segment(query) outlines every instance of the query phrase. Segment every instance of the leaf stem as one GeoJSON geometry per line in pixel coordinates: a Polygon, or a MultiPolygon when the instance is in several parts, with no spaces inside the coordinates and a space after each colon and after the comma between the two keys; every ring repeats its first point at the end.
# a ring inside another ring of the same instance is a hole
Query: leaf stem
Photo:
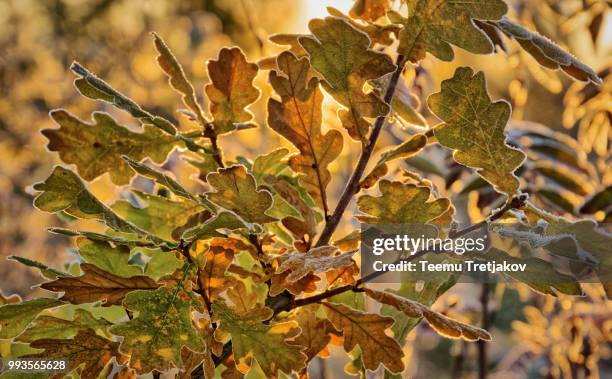
{"type": "MultiPolygon", "coordinates": [[[[354,284],[338,287],[321,293],[317,295],[295,300],[283,309],[275,310],[275,314],[281,311],[288,311],[295,308],[311,304],[318,303],[326,299],[350,290],[356,292],[364,292],[359,286],[384,274],[384,271],[376,271],[357,280],[354,284]]],[[[489,223],[498,220],[507,212],[512,209],[519,209],[525,205],[528,197],[526,194],[519,194],[506,203],[503,207],[498,209],[488,217],[481,221],[468,227],[450,232],[448,238],[456,238],[462,236],[479,229],[485,226],[489,223]]],[[[401,261],[408,262],[415,260],[430,252],[429,250],[422,250],[407,258],[399,258],[393,263],[400,263],[401,261]]]]}
{"type": "MultiPolygon", "coordinates": [[[[327,221],[323,230],[315,246],[320,247],[328,244],[342,217],[353,196],[359,191],[359,184],[375,146],[387,116],[387,115],[377,117],[367,144],[363,148],[358,162],[349,181],[346,186],[336,207],[332,215],[327,221]]],[[[396,69],[393,73],[384,96],[384,102],[390,104],[392,99],[402,71],[405,64],[405,60],[403,55],[398,55],[396,61],[396,69]]]]}
{"type": "Polygon", "coordinates": [[[215,130],[214,131],[214,126],[209,123],[205,127],[205,131],[204,135],[210,140],[213,153],[213,158],[219,167],[222,168],[224,167],[223,158],[222,160],[221,152],[218,146],[218,136],[215,130]]]}

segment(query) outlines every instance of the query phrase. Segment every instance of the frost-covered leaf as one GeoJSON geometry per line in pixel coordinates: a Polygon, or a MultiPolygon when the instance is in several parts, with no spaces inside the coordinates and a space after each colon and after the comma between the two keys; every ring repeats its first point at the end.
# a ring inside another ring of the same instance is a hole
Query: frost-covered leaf
{"type": "Polygon", "coordinates": [[[131,223],[124,220],[90,193],[85,186],[79,177],[71,171],[62,167],[58,166],[53,171],[51,175],[43,182],[38,183],[33,186],[34,190],[42,192],[34,199],[34,205],[42,211],[54,213],[63,211],[74,217],[88,219],[96,219],[104,222],[111,228],[117,231],[137,234],[147,238],[154,242],[162,243],[163,241],[131,223]]]}
{"type": "Polygon", "coordinates": [[[80,368],[80,378],[96,378],[110,360],[114,357],[120,364],[125,362],[128,358],[119,353],[118,349],[119,343],[111,341],[105,338],[99,336],[91,329],[80,330],[74,338],[68,339],[55,339],[47,338],[34,341],[30,344],[31,348],[44,349],[42,353],[27,355],[21,358],[64,359],[68,360],[67,372],[80,368]]]}
{"type": "Polygon", "coordinates": [[[185,198],[197,203],[197,199],[175,180],[169,175],[159,170],[143,164],[127,156],[122,156],[122,159],[126,161],[129,166],[139,174],[153,180],[159,184],[167,188],[177,196],[185,198]]]}
{"type": "Polygon", "coordinates": [[[137,312],[137,316],[131,320],[111,327],[110,332],[123,338],[120,348],[120,352],[130,355],[130,366],[140,374],[147,373],[154,369],[164,371],[174,366],[182,368],[181,348],[186,347],[195,352],[203,352],[204,344],[191,319],[192,308],[200,309],[180,287],[170,288],[163,286],[154,291],[138,291],[130,293],[124,300],[123,304],[129,311],[137,312]]]}
{"type": "Polygon", "coordinates": [[[15,261],[20,263],[26,266],[31,267],[38,269],[43,277],[47,279],[51,279],[51,280],[55,279],[59,276],[70,276],[67,273],[57,270],[42,263],[25,257],[17,256],[10,256],[6,259],[15,261]]]}
{"type": "Polygon", "coordinates": [[[521,271],[511,271],[504,274],[518,281],[526,284],[535,290],[544,294],[556,296],[555,290],[565,294],[577,296],[582,295],[581,287],[575,278],[558,272],[551,263],[536,257],[514,257],[502,251],[495,248],[491,248],[479,258],[487,261],[500,262],[504,261],[510,264],[525,264],[525,270],[521,271]]]}
{"type": "Polygon", "coordinates": [[[484,74],[480,72],[474,75],[472,69],[465,67],[459,67],[453,77],[442,82],[441,91],[430,96],[428,100],[428,104],[431,110],[445,122],[435,127],[434,132],[440,143],[444,146],[454,150],[453,158],[459,163],[476,169],[481,176],[492,184],[498,192],[512,195],[518,191],[520,181],[512,174],[521,164],[525,157],[522,151],[511,147],[506,144],[504,130],[511,111],[509,104],[504,101],[492,102],[487,92],[484,74]]]}
{"type": "Polygon", "coordinates": [[[360,196],[357,203],[360,212],[367,214],[367,216],[357,216],[358,220],[364,223],[373,224],[396,224],[403,223],[407,224],[426,223],[431,221],[441,216],[448,210],[450,203],[448,199],[443,198],[430,200],[430,190],[428,187],[383,180],[379,184],[381,196],[377,197],[366,195],[360,196]]]}
{"type": "Polygon", "coordinates": [[[78,174],[84,179],[90,181],[103,174],[108,172],[113,182],[118,185],[127,184],[134,175],[128,164],[121,159],[121,154],[128,154],[137,161],[148,157],[157,163],[163,163],[168,155],[177,145],[177,141],[171,136],[150,125],[145,125],[142,132],[134,132],[119,124],[108,113],[96,112],[92,113],[93,124],[83,121],[65,110],[55,110],[50,113],[51,117],[61,128],[55,129],[45,129],[41,131],[49,141],[47,146],[49,150],[58,152],[62,161],[69,164],[76,164],[78,174]]]}
{"type": "Polygon", "coordinates": [[[37,317],[39,313],[46,309],[56,307],[65,303],[57,299],[45,298],[36,298],[38,299],[29,300],[24,302],[0,306],[0,339],[10,339],[22,333],[30,323],[33,320],[37,317]]]}
{"type": "Polygon", "coordinates": [[[357,346],[361,348],[364,367],[369,370],[375,371],[381,363],[392,372],[400,372],[404,370],[404,365],[402,361],[404,354],[398,343],[386,334],[386,329],[390,327],[394,322],[392,318],[362,312],[341,304],[336,304],[324,301],[323,306],[328,317],[331,322],[336,329],[342,332],[344,341],[344,348],[346,352],[350,352],[357,346]]]}
{"type": "Polygon", "coordinates": [[[243,165],[235,165],[230,167],[220,169],[216,172],[209,174],[207,177],[208,183],[217,191],[207,193],[207,198],[214,203],[239,215],[246,221],[252,223],[269,223],[277,220],[264,213],[272,206],[272,196],[267,190],[258,190],[254,177],[249,173],[243,165]]]}
{"type": "Polygon", "coordinates": [[[531,55],[542,65],[547,68],[555,70],[560,68],[567,74],[581,81],[590,81],[597,84],[601,84],[602,82],[597,73],[588,66],[547,38],[535,32],[530,31],[522,26],[511,21],[505,17],[498,21],[489,22],[498,28],[508,36],[515,39],[521,46],[526,51],[531,55]]]}
{"type": "Polygon", "coordinates": [[[388,114],[389,106],[382,101],[374,92],[364,92],[364,87],[367,81],[378,78],[393,71],[395,67],[390,58],[386,55],[369,49],[370,41],[366,34],[356,29],[344,20],[336,17],[327,17],[323,19],[314,19],[310,21],[309,28],[314,36],[303,36],[299,38],[299,42],[309,54],[312,67],[326,80],[322,84],[325,90],[333,96],[344,108],[339,111],[339,117],[343,125],[354,139],[365,142],[367,137],[370,125],[363,117],[372,118],[388,114]]]}
{"type": "Polygon", "coordinates": [[[263,321],[269,319],[272,315],[272,311],[267,308],[257,308],[246,314],[238,314],[222,302],[214,302],[213,307],[213,313],[221,331],[229,334],[232,342],[232,347],[238,369],[243,373],[253,364],[250,359],[255,359],[268,377],[276,377],[279,371],[289,374],[293,371],[299,371],[305,366],[306,358],[301,347],[286,342],[300,332],[295,322],[288,322],[264,324],[263,321]]]}
{"type": "Polygon", "coordinates": [[[408,18],[404,18],[395,13],[390,13],[391,20],[404,26],[399,35],[400,44],[397,51],[411,61],[416,62],[424,58],[427,51],[443,61],[450,61],[455,57],[451,45],[452,44],[476,54],[487,54],[493,52],[493,46],[485,33],[474,25],[473,20],[499,20],[507,11],[507,6],[503,0],[480,0],[464,1],[442,0],[407,0],[408,18]]]}
{"type": "Polygon", "coordinates": [[[268,105],[268,122],[269,126],[287,139],[299,150],[300,154],[292,155],[289,159],[289,163],[293,170],[304,175],[299,179],[300,183],[308,192],[322,209],[327,212],[326,188],[332,178],[327,166],[337,158],[342,149],[343,142],[342,135],[336,130],[330,130],[325,135],[321,133],[323,95],[319,88],[318,81],[315,77],[309,78],[308,70],[310,66],[307,58],[296,58],[291,52],[282,52],[277,59],[278,71],[271,71],[270,76],[270,82],[281,100],[270,98],[268,105]]]}
{"type": "Polygon", "coordinates": [[[426,306],[415,301],[386,292],[368,289],[366,289],[366,294],[375,300],[383,304],[391,305],[402,312],[407,316],[411,318],[424,318],[432,328],[442,335],[451,338],[461,338],[470,341],[481,340],[491,340],[490,334],[485,330],[465,324],[450,318],[440,313],[433,311],[426,306]]]}
{"type": "Polygon", "coordinates": [[[132,291],[146,289],[155,289],[160,286],[149,277],[140,275],[128,277],[124,277],[112,274],[101,269],[91,264],[84,263],[80,266],[84,274],[79,277],[61,277],[51,282],[42,283],[41,288],[51,291],[64,293],[65,294],[60,298],[73,304],[91,303],[99,301],[103,302],[103,306],[119,305],[127,294],[132,291]]]}
{"type": "Polygon", "coordinates": [[[80,331],[88,329],[95,331],[98,335],[103,336],[107,335],[107,328],[113,324],[103,318],[96,319],[89,311],[82,309],[75,309],[74,314],[71,320],[45,315],[38,316],[25,331],[17,337],[16,341],[25,342],[30,342],[42,339],[65,339],[72,338],[80,331]]]}
{"type": "Polygon", "coordinates": [[[92,264],[105,271],[118,276],[127,277],[142,275],[143,271],[140,267],[128,264],[130,256],[130,251],[129,247],[122,245],[112,246],[107,242],[90,240],[86,238],[78,238],[76,242],[80,257],[86,262],[92,264]]]}
{"type": "Polygon", "coordinates": [[[205,86],[205,91],[210,101],[210,112],[213,116],[215,132],[220,135],[234,130],[255,127],[251,120],[253,115],[244,108],[255,102],[259,97],[260,92],[252,83],[259,69],[256,64],[247,62],[246,58],[239,47],[221,49],[217,60],[210,60],[207,65],[210,79],[212,83],[205,86]]]}
{"type": "Polygon", "coordinates": [[[144,230],[166,241],[171,241],[176,240],[173,235],[173,231],[177,228],[186,224],[190,216],[194,215],[206,209],[199,204],[189,200],[185,201],[174,201],[165,197],[147,194],[139,191],[133,191],[136,196],[144,203],[142,206],[135,206],[126,200],[119,200],[112,205],[111,209],[122,218],[144,230]]]}
{"type": "Polygon", "coordinates": [[[228,212],[220,212],[215,216],[207,220],[201,224],[188,229],[183,233],[182,238],[188,241],[191,241],[195,239],[203,239],[224,235],[217,230],[222,229],[235,230],[248,227],[234,213],[228,212]]]}
{"type": "Polygon", "coordinates": [[[401,27],[395,24],[379,24],[370,22],[366,23],[358,22],[336,9],[332,7],[327,7],[327,10],[330,15],[336,17],[343,19],[355,28],[367,34],[371,41],[372,45],[377,43],[382,45],[389,46],[394,42],[393,35],[397,35],[401,27]]]}
{"type": "Polygon", "coordinates": [[[278,258],[280,263],[277,273],[290,272],[286,279],[290,282],[295,282],[309,274],[314,273],[314,274],[321,273],[331,270],[351,266],[353,263],[352,256],[355,254],[352,252],[336,255],[337,248],[333,246],[323,246],[315,248],[303,253],[299,252],[291,252],[281,256],[278,258]]]}
{"type": "Polygon", "coordinates": [[[159,54],[157,57],[157,62],[168,77],[170,85],[173,88],[181,94],[183,103],[195,114],[199,122],[204,126],[207,122],[204,117],[202,109],[196,97],[193,86],[187,79],[184,70],[176,58],[161,37],[157,34],[153,32],[155,46],[159,54]]]}
{"type": "Polygon", "coordinates": [[[380,178],[387,174],[388,168],[386,163],[396,159],[407,158],[415,155],[425,147],[427,143],[427,137],[422,134],[416,134],[406,141],[390,149],[383,153],[374,167],[360,182],[360,186],[363,188],[369,188],[375,185],[380,178]]]}
{"type": "Polygon", "coordinates": [[[155,116],[144,110],[134,101],[118,91],[114,89],[108,84],[94,75],[77,62],[73,62],[70,69],[81,78],[75,80],[74,84],[81,94],[92,99],[105,101],[126,112],[136,118],[142,123],[146,125],[153,125],[171,135],[176,135],[176,129],[174,125],[163,117],[155,116]]]}

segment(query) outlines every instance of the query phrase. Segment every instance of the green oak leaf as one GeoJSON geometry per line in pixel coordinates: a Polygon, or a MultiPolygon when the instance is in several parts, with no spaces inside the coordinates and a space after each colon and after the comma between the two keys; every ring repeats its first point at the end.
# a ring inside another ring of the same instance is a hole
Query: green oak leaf
{"type": "Polygon", "coordinates": [[[174,201],[165,197],[148,194],[138,191],[134,191],[135,195],[145,204],[141,206],[135,206],[126,200],[120,200],[114,203],[111,207],[112,210],[129,222],[166,241],[173,241],[172,231],[188,222],[190,216],[204,210],[204,207],[190,200],[184,201],[174,201]]]}
{"type": "Polygon", "coordinates": [[[49,141],[47,146],[49,150],[58,152],[62,161],[69,164],[76,164],[78,174],[84,179],[90,181],[108,172],[113,182],[118,185],[127,184],[134,175],[128,164],[120,158],[122,154],[129,154],[133,159],[141,160],[147,157],[157,163],[163,163],[177,144],[175,138],[150,125],[145,125],[142,132],[134,132],[119,124],[108,113],[96,112],[92,114],[94,123],[90,124],[81,120],[65,110],[55,110],[50,113],[51,118],[61,127],[57,129],[45,129],[41,132],[49,141]]]}
{"type": "Polygon", "coordinates": [[[389,106],[373,92],[364,92],[364,86],[369,81],[383,76],[393,71],[395,66],[387,55],[370,49],[370,40],[367,35],[349,24],[346,20],[335,17],[327,17],[323,19],[314,19],[309,22],[309,28],[314,36],[303,36],[299,38],[299,42],[308,53],[312,67],[325,79],[322,83],[324,89],[334,97],[344,108],[339,111],[339,117],[343,125],[348,131],[351,137],[365,143],[370,125],[364,118],[373,118],[385,115],[389,112],[389,106]]]}
{"type": "Polygon", "coordinates": [[[247,226],[236,214],[229,212],[220,212],[220,213],[201,224],[195,226],[185,231],[182,236],[183,240],[191,241],[195,239],[204,239],[212,237],[224,236],[217,230],[222,229],[234,230],[243,228],[247,228],[247,226]]]}
{"type": "Polygon", "coordinates": [[[43,310],[56,307],[65,303],[57,299],[45,298],[39,298],[15,304],[9,304],[0,306],[0,339],[7,339],[15,337],[25,330],[32,320],[38,316],[43,310]]]}
{"type": "Polygon", "coordinates": [[[388,13],[392,22],[404,25],[399,34],[400,44],[397,51],[413,63],[425,58],[427,51],[443,61],[453,61],[454,55],[451,44],[477,54],[488,54],[493,52],[493,46],[486,34],[473,23],[473,19],[486,20],[498,20],[506,13],[508,8],[505,2],[501,0],[476,0],[466,1],[444,0],[407,0],[408,18],[405,18],[394,12],[388,13]]]}
{"type": "Polygon", "coordinates": [[[111,246],[111,244],[107,242],[90,240],[82,237],[77,239],[76,243],[80,257],[86,262],[94,265],[109,273],[124,277],[128,277],[142,275],[143,271],[140,267],[128,264],[130,256],[130,248],[124,245],[111,246]]]}
{"type": "Polygon", "coordinates": [[[70,276],[70,274],[57,270],[42,263],[25,257],[17,256],[10,256],[6,259],[15,261],[20,263],[26,266],[32,267],[38,269],[43,277],[47,279],[53,280],[60,276],[70,276]]]}
{"type": "MultiPolygon", "coordinates": [[[[296,322],[288,322],[264,324],[263,322],[271,317],[273,311],[268,308],[256,308],[246,313],[239,313],[221,302],[214,302],[212,306],[214,316],[221,331],[229,334],[232,342],[232,347],[236,361],[239,366],[247,365],[247,367],[252,365],[250,358],[256,359],[267,377],[276,377],[279,371],[289,374],[293,371],[300,371],[306,363],[306,355],[301,351],[303,347],[288,344],[287,340],[296,336],[299,332],[299,328],[296,322]]],[[[216,336],[221,332],[215,332],[216,336]]]]}
{"type": "Polygon", "coordinates": [[[75,309],[72,320],[45,315],[38,316],[26,330],[16,338],[16,341],[25,342],[30,342],[41,339],[66,339],[73,338],[80,330],[91,329],[101,336],[108,336],[107,330],[112,324],[104,318],[96,319],[89,311],[82,309],[75,309]]]}
{"type": "Polygon", "coordinates": [[[85,219],[95,219],[103,222],[112,229],[117,231],[136,234],[147,238],[156,243],[163,243],[164,241],[122,218],[91,194],[77,175],[71,171],[60,166],[54,168],[52,174],[43,182],[38,183],[33,186],[33,189],[41,192],[34,200],[34,205],[39,209],[46,212],[55,213],[63,211],[72,216],[85,219]]]}
{"type": "Polygon", "coordinates": [[[524,161],[525,157],[523,152],[507,145],[504,130],[511,113],[510,105],[504,101],[492,102],[487,92],[485,77],[482,72],[474,73],[471,68],[459,67],[453,77],[442,82],[441,91],[430,96],[428,100],[428,104],[431,110],[445,122],[435,127],[434,132],[441,145],[454,150],[453,158],[460,164],[476,169],[479,175],[492,184],[497,191],[511,196],[516,193],[519,188],[519,182],[513,173],[524,161]]]}
{"type": "Polygon", "coordinates": [[[205,194],[209,200],[215,204],[234,212],[240,216],[246,221],[252,223],[267,223],[277,221],[264,213],[271,207],[273,202],[272,196],[268,191],[257,189],[255,178],[249,173],[243,165],[235,165],[230,167],[220,169],[216,172],[210,173],[207,177],[207,181],[216,191],[205,194]]]}
{"type": "Polygon", "coordinates": [[[378,185],[382,196],[376,197],[369,195],[359,196],[357,204],[359,211],[366,214],[368,216],[357,216],[358,220],[365,223],[372,224],[407,224],[428,223],[445,214],[448,210],[450,206],[449,200],[445,198],[430,200],[431,193],[428,187],[405,184],[398,182],[391,182],[383,179],[378,185]]]}
{"type": "Polygon", "coordinates": [[[195,327],[191,318],[192,308],[200,309],[181,288],[169,288],[164,286],[154,291],[136,291],[127,295],[123,302],[124,307],[133,312],[137,312],[134,318],[126,322],[112,326],[110,332],[123,338],[119,349],[122,353],[130,355],[130,367],[140,374],[148,373],[155,369],[162,371],[175,367],[183,367],[181,355],[181,349],[185,347],[195,352],[202,352],[205,348],[204,343],[195,327]]]}

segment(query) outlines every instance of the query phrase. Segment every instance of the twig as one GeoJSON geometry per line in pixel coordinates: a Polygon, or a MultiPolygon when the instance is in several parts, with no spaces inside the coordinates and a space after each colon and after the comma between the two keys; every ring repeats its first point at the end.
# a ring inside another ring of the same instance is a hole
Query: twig
{"type": "MultiPolygon", "coordinates": [[[[487,331],[490,327],[490,320],[488,307],[489,297],[489,289],[490,291],[488,280],[486,273],[485,274],[485,281],[482,285],[482,290],[481,294],[480,299],[482,310],[482,327],[487,331]]],[[[478,340],[477,344],[478,348],[478,379],[487,379],[487,346],[486,341],[482,340],[478,340]]]]}
{"type": "MultiPolygon", "coordinates": [[[[328,244],[342,217],[353,196],[359,191],[359,184],[371,156],[387,115],[377,117],[367,144],[362,150],[360,158],[354,171],[342,194],[340,199],[332,215],[327,222],[315,246],[320,247],[328,244]]],[[[400,76],[405,64],[405,60],[403,55],[398,55],[396,62],[397,67],[393,73],[384,96],[384,102],[390,104],[392,99],[400,76]]]]}
{"type": "Polygon", "coordinates": [[[196,291],[203,299],[208,313],[212,320],[212,313],[211,302],[209,298],[204,285],[199,274],[199,268],[197,264],[193,260],[189,252],[190,244],[186,244],[182,239],[179,244],[179,248],[182,254],[187,260],[190,264],[194,264],[197,269],[196,275],[197,277],[198,291],[196,291]]]}
{"type": "MultiPolygon", "coordinates": [[[[321,301],[347,291],[362,292],[363,290],[359,286],[384,274],[384,271],[375,271],[357,280],[354,284],[338,287],[321,293],[317,295],[295,300],[282,309],[276,309],[275,314],[281,311],[287,311],[299,307],[320,302],[321,301]]],[[[528,196],[525,194],[521,194],[514,197],[501,208],[497,210],[487,218],[471,226],[458,230],[453,233],[449,233],[449,238],[456,238],[468,234],[485,226],[489,223],[498,220],[507,212],[512,209],[519,209],[526,203],[528,196]]],[[[418,259],[431,251],[427,250],[422,250],[406,258],[399,258],[393,263],[408,262],[418,259]]]]}
{"type": "Polygon", "coordinates": [[[213,157],[218,166],[222,168],[224,167],[223,158],[222,160],[221,152],[218,146],[218,136],[212,124],[206,124],[204,135],[210,140],[213,153],[213,157]]]}

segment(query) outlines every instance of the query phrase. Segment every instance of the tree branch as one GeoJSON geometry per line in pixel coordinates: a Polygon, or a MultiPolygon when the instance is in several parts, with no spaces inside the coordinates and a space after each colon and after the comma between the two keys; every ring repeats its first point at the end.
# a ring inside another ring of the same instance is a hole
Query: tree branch
{"type": "MultiPolygon", "coordinates": [[[[288,311],[295,308],[316,303],[347,291],[363,292],[359,286],[384,274],[384,271],[376,271],[357,280],[354,284],[338,287],[313,296],[295,300],[283,309],[275,310],[275,314],[281,311],[288,311]]],[[[501,208],[497,209],[493,214],[481,221],[468,227],[450,232],[448,238],[457,238],[479,229],[485,226],[489,223],[498,220],[507,212],[512,209],[519,209],[525,205],[528,197],[526,194],[521,194],[514,197],[501,208]]],[[[422,250],[406,258],[399,258],[393,263],[408,262],[418,259],[431,251],[427,250],[422,250]]]]}
{"type": "MultiPolygon", "coordinates": [[[[371,156],[387,115],[377,117],[367,145],[362,150],[360,158],[354,171],[342,194],[340,199],[332,215],[327,222],[315,246],[320,247],[328,244],[342,217],[353,196],[359,192],[359,184],[371,156]]],[[[394,94],[401,73],[405,64],[405,60],[403,55],[398,55],[396,62],[396,69],[393,73],[384,96],[384,102],[390,104],[394,94]]]]}

